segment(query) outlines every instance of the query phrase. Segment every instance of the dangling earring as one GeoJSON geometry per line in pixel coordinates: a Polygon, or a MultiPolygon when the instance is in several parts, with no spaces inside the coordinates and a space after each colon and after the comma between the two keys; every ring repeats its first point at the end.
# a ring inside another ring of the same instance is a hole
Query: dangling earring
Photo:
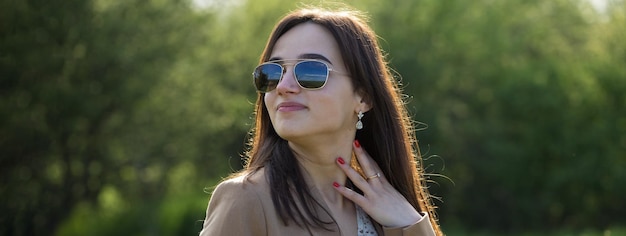
{"type": "Polygon", "coordinates": [[[361,120],[361,119],[364,115],[362,111],[359,111],[358,116],[357,114],[358,120],[356,124],[356,128],[357,130],[361,130],[363,128],[363,124],[361,120]]]}

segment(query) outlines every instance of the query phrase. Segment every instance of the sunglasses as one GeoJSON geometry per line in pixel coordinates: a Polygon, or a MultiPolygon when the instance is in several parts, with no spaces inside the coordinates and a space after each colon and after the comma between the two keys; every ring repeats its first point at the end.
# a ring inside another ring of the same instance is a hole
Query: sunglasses
{"type": "Polygon", "coordinates": [[[295,61],[293,60],[276,60],[263,63],[256,67],[253,73],[253,78],[256,89],[260,92],[263,93],[269,92],[275,89],[280,81],[281,81],[286,70],[284,66],[289,65],[294,65],[293,69],[294,77],[301,88],[312,90],[315,90],[323,88],[328,80],[329,72],[334,70],[325,62],[314,59],[297,59],[295,63],[284,63],[287,61],[295,61]]]}

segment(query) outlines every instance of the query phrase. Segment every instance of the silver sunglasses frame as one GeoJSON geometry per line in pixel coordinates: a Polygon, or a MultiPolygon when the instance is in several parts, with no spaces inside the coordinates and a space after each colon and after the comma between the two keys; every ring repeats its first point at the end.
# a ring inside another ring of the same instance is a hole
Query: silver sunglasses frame
{"type": "Polygon", "coordinates": [[[264,93],[270,92],[276,89],[276,87],[270,90],[266,91],[262,91],[257,89],[255,80],[256,76],[256,72],[259,67],[265,65],[269,64],[273,64],[278,65],[281,69],[281,76],[277,84],[281,82],[284,77],[286,70],[285,66],[293,66],[292,72],[294,77],[297,83],[300,88],[308,90],[319,90],[325,87],[329,79],[330,73],[331,71],[340,75],[345,75],[345,74],[335,70],[332,67],[329,63],[323,60],[315,59],[282,59],[280,60],[274,60],[262,63],[255,67],[254,71],[252,72],[252,76],[253,84],[255,85],[255,89],[259,92],[264,93]],[[305,62],[309,62],[311,61],[318,62],[324,64],[326,67],[326,78],[323,85],[317,88],[307,88],[302,86],[295,73],[295,67],[300,63],[305,62]]]}

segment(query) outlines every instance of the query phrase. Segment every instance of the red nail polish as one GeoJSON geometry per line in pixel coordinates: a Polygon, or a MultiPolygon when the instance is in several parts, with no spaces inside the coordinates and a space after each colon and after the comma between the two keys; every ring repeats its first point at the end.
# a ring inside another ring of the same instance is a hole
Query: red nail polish
{"type": "Polygon", "coordinates": [[[337,188],[340,187],[339,183],[335,182],[333,182],[333,186],[337,188]]]}
{"type": "Polygon", "coordinates": [[[360,148],[361,146],[358,140],[354,140],[354,143],[355,147],[360,148]]]}
{"type": "Polygon", "coordinates": [[[343,158],[341,157],[340,156],[337,160],[337,162],[343,165],[344,163],[345,165],[345,162],[343,158]]]}

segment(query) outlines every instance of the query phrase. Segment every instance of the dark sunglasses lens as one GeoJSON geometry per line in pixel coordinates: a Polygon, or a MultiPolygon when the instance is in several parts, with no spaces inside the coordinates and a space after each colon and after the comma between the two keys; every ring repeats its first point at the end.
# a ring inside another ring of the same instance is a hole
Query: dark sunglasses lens
{"type": "Polygon", "coordinates": [[[315,61],[304,61],[297,64],[294,69],[297,80],[302,87],[307,88],[313,89],[320,88],[324,85],[327,79],[328,75],[328,69],[327,65],[321,62],[315,61]]]}
{"type": "Polygon", "coordinates": [[[282,75],[282,66],[275,64],[262,64],[255,69],[253,76],[256,89],[261,92],[268,92],[275,89],[282,75]]]}

